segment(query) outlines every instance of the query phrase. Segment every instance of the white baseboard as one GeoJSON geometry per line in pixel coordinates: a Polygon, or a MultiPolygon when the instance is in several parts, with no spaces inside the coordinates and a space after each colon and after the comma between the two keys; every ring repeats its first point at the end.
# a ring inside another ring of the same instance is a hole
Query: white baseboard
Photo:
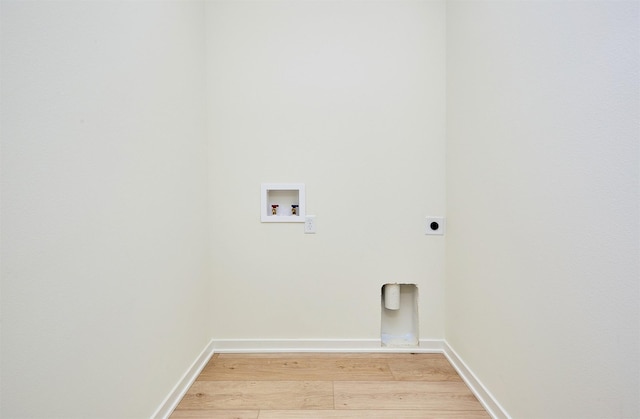
{"type": "Polygon", "coordinates": [[[490,415],[495,419],[511,419],[509,415],[506,411],[459,356],[447,342],[445,342],[444,349],[444,354],[470,389],[490,415]]]}
{"type": "Polygon", "coordinates": [[[174,387],[165,399],[151,417],[154,419],[167,419],[180,402],[184,395],[191,386],[214,353],[213,341],[210,341],[174,387]]]}
{"type": "Polygon", "coordinates": [[[443,353],[444,340],[419,340],[419,346],[382,347],[379,339],[341,339],[333,340],[311,339],[219,339],[212,341],[215,353],[258,353],[313,352],[360,352],[379,353],[383,352],[396,353],[443,353]]]}

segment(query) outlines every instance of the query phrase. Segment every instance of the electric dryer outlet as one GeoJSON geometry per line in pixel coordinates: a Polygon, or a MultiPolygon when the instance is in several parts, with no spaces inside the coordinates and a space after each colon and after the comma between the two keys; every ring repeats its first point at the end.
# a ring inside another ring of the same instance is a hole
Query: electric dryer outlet
{"type": "Polygon", "coordinates": [[[427,216],[425,226],[425,235],[444,235],[445,231],[445,218],[438,216],[427,216]]]}

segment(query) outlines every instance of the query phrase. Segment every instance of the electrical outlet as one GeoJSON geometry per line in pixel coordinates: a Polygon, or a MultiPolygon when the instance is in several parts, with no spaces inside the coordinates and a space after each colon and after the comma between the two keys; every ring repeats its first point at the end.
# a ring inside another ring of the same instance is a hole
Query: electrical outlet
{"type": "Polygon", "coordinates": [[[426,218],[425,235],[444,235],[445,231],[445,217],[439,217],[427,216],[426,218]]]}
{"type": "Polygon", "coordinates": [[[306,217],[305,215],[304,229],[304,233],[307,234],[315,234],[316,232],[316,226],[315,215],[307,215],[306,217]]]}

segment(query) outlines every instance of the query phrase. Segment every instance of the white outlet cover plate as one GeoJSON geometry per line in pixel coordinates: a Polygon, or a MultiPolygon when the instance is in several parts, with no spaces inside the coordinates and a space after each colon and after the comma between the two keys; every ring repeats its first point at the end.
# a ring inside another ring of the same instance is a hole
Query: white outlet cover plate
{"type": "Polygon", "coordinates": [[[306,215],[304,221],[305,221],[304,226],[304,233],[307,234],[315,234],[316,232],[316,224],[315,215],[306,215]]]}
{"type": "Polygon", "coordinates": [[[425,235],[444,235],[446,227],[445,221],[445,217],[437,216],[427,216],[425,219],[425,235]]]}

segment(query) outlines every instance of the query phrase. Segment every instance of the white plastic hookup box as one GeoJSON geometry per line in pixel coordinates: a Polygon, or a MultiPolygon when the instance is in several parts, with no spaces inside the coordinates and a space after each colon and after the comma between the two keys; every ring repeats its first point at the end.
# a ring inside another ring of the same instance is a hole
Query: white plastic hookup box
{"type": "Polygon", "coordinates": [[[263,183],[261,186],[261,222],[304,222],[306,212],[305,209],[305,185],[302,183],[263,183]]]}

